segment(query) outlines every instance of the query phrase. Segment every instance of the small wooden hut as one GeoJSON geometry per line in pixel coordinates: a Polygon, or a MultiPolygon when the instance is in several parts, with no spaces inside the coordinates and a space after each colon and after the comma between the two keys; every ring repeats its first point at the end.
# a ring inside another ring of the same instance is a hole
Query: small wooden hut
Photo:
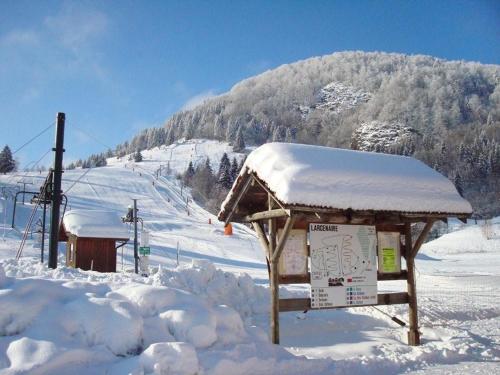
{"type": "Polygon", "coordinates": [[[123,246],[129,239],[129,234],[126,225],[122,223],[118,215],[113,212],[96,210],[73,210],[66,213],[62,222],[60,234],[60,240],[67,242],[66,253],[66,265],[72,267],[103,272],[116,272],[116,265],[117,243],[120,243],[118,247],[123,246]]]}
{"type": "Polygon", "coordinates": [[[420,337],[418,325],[417,300],[414,267],[416,255],[436,220],[446,221],[450,216],[465,220],[472,212],[470,204],[460,196],[451,182],[440,174],[414,158],[401,156],[296,144],[270,143],[257,148],[249,155],[238,177],[223,204],[218,216],[220,221],[251,223],[265,252],[269,268],[271,295],[271,337],[273,343],[279,343],[279,312],[372,305],[409,304],[409,321],[408,344],[419,345],[420,337]],[[279,299],[279,284],[304,283],[311,285],[310,298],[279,299]],[[398,293],[378,293],[377,284],[386,280],[406,280],[406,290],[398,293]],[[411,239],[416,231],[416,240],[411,239]]]}

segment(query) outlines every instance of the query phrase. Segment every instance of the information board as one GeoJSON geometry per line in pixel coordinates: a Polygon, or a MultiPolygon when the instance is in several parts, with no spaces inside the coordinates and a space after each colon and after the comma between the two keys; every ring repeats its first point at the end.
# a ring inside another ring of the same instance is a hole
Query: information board
{"type": "MultiPolygon", "coordinates": [[[[302,229],[291,229],[283,250],[281,254],[278,266],[280,275],[302,275],[307,274],[308,270],[307,237],[307,231],[302,229]]],[[[278,233],[278,240],[281,238],[283,230],[279,228],[278,233]]]]}
{"type": "Polygon", "coordinates": [[[311,268],[311,308],[320,308],[337,307],[344,306],[377,304],[377,267],[376,258],[377,240],[375,226],[349,225],[342,225],[322,223],[312,223],[309,227],[310,236],[311,268]]]}
{"type": "Polygon", "coordinates": [[[401,271],[400,239],[400,233],[396,232],[377,232],[378,240],[378,256],[379,264],[378,268],[380,273],[400,273],[401,271]]]}

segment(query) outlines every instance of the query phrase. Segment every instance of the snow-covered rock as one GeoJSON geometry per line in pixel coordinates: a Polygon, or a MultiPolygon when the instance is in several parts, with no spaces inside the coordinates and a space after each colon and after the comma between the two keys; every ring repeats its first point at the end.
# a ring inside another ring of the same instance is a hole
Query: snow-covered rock
{"type": "Polygon", "coordinates": [[[317,95],[317,102],[311,106],[307,105],[298,105],[297,108],[303,119],[307,119],[308,116],[316,110],[319,110],[331,112],[335,114],[339,114],[347,110],[352,109],[370,100],[371,94],[342,83],[340,82],[331,82],[320,89],[317,95]]]}
{"type": "Polygon", "coordinates": [[[364,151],[388,151],[394,147],[398,147],[410,146],[417,134],[417,132],[412,128],[399,122],[394,122],[370,121],[372,122],[362,123],[353,133],[351,143],[353,149],[364,151]]]}

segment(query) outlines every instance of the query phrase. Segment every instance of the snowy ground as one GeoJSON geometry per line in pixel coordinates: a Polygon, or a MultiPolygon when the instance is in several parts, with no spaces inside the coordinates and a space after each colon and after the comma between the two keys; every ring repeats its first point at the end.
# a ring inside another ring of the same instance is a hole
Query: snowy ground
{"type": "MultiPolygon", "coordinates": [[[[6,223],[0,226],[0,374],[168,374],[394,374],[407,372],[419,374],[453,374],[500,373],[500,223],[493,224],[493,237],[488,240],[479,226],[469,225],[425,245],[417,259],[419,307],[423,346],[410,348],[406,344],[406,330],[396,325],[382,313],[370,307],[281,314],[281,346],[270,345],[267,337],[269,297],[267,289],[267,270],[260,247],[252,231],[236,224],[234,237],[223,236],[223,227],[214,217],[192,202],[173,177],[154,178],[155,171],[169,160],[173,169],[181,172],[194,154],[201,161],[208,155],[214,163],[229,146],[203,141],[192,141],[144,154],[144,163],[113,160],[108,167],[93,169],[76,183],[83,170],[66,171],[62,190],[68,191],[70,208],[95,208],[113,210],[122,215],[133,198],[138,198],[139,213],[151,237],[151,277],[145,278],[131,274],[132,247],[126,246],[122,263],[120,253],[116,275],[64,268],[64,243],[60,247],[60,267],[54,271],[39,263],[38,235],[29,238],[20,261],[15,260],[23,225],[33,207],[18,205],[15,230],[10,229],[11,200],[0,200],[7,212],[6,223]],[[177,243],[180,249],[180,267],[176,265],[177,243]]],[[[406,306],[389,306],[380,310],[407,320],[406,306]]],[[[280,291],[284,295],[299,295],[308,293],[302,286],[291,286],[280,291]]],[[[380,285],[383,290],[404,290],[402,282],[388,282],[380,285]]],[[[17,180],[8,175],[0,177],[0,186],[17,180]]],[[[39,184],[44,180],[42,175],[26,177],[39,184]]]]}

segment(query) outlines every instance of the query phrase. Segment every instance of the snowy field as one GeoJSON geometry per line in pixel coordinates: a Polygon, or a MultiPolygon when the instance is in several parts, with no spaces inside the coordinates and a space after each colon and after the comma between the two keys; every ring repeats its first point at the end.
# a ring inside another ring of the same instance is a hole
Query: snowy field
{"type": "MultiPolygon", "coordinates": [[[[410,348],[406,344],[406,330],[393,323],[384,313],[407,320],[407,306],[369,307],[281,314],[281,346],[271,345],[267,336],[269,300],[265,259],[253,231],[244,226],[234,225],[234,236],[224,236],[222,224],[196,204],[172,176],[154,177],[158,168],[168,163],[175,172],[183,172],[190,160],[201,163],[209,155],[215,170],[224,150],[230,152],[228,144],[196,140],[144,152],[144,163],[112,159],[107,167],[92,169],[82,177],[83,170],[65,171],[62,189],[68,192],[69,209],[104,209],[124,215],[133,197],[138,199],[139,214],[151,236],[150,278],[132,274],[132,246],[128,245],[118,257],[116,274],[103,274],[64,267],[64,243],[60,245],[59,269],[48,270],[46,263],[40,264],[39,239],[37,233],[30,234],[21,258],[15,259],[25,223],[32,209],[30,204],[17,206],[15,229],[10,228],[12,200],[0,200],[4,214],[0,231],[0,374],[350,374],[489,374],[500,373],[500,223],[497,218],[487,234],[479,225],[453,226],[454,231],[424,245],[416,262],[420,321],[423,346],[410,348]]],[[[281,295],[298,296],[307,294],[305,287],[292,285],[281,289],[281,295]]],[[[404,282],[379,283],[381,290],[404,291],[404,282]]],[[[20,177],[0,176],[0,185],[13,186],[20,177]]],[[[39,185],[45,177],[35,173],[24,178],[39,185]]]]}

